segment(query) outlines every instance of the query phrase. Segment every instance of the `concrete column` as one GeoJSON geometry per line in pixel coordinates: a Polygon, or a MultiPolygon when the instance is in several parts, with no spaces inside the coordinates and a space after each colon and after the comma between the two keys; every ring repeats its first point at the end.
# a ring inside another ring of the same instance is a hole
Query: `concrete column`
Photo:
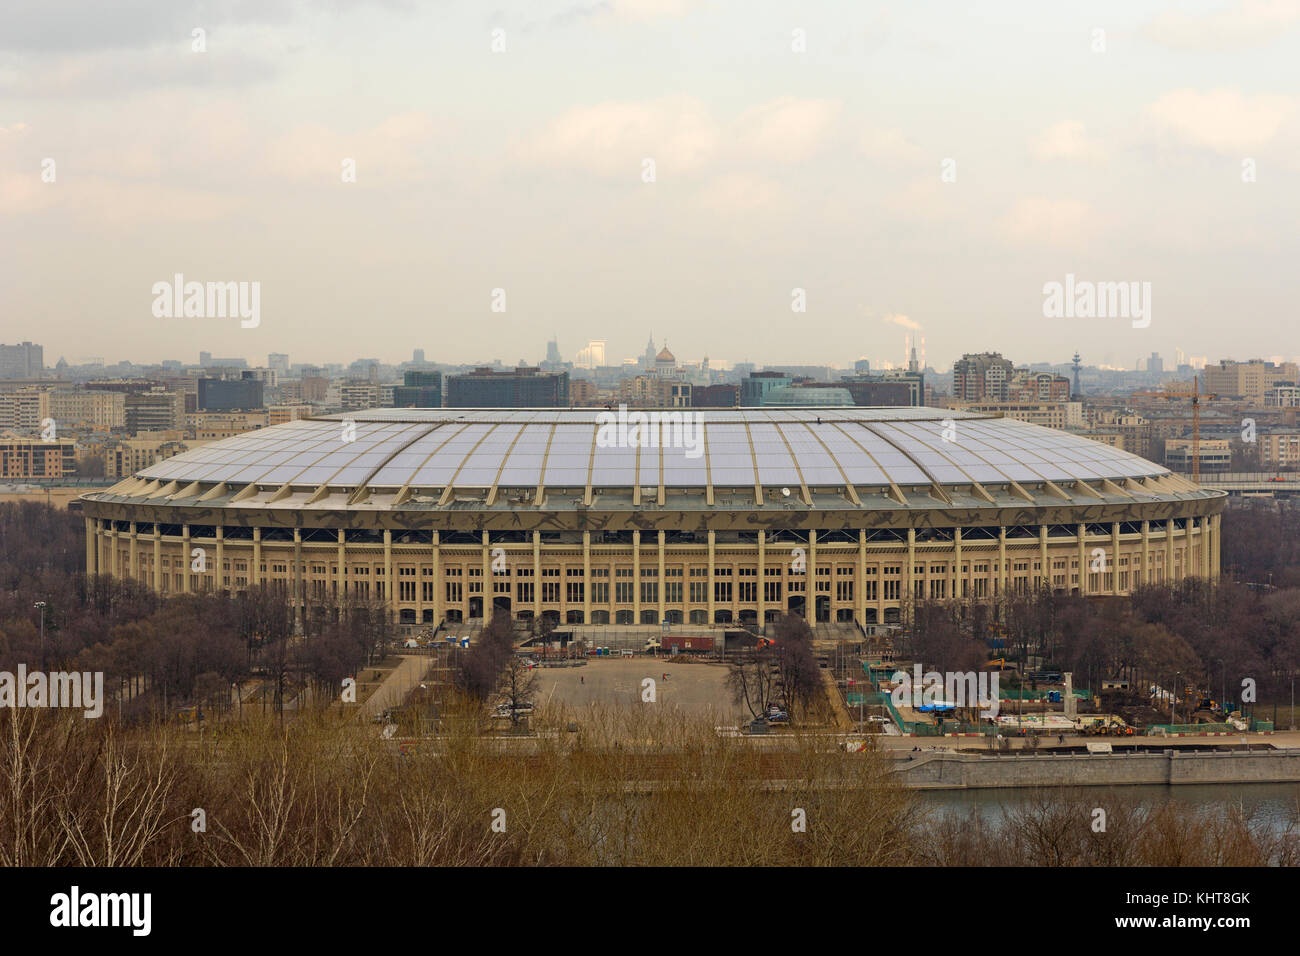
{"type": "MultiPolygon", "coordinates": [[[[1110,594],[1120,595],[1119,578],[1119,564],[1120,522],[1112,522],[1112,539],[1109,569],[1112,583],[1110,594]]],[[[1102,584],[1104,590],[1104,577],[1102,584]]]]}
{"type": "Polygon", "coordinates": [[[708,564],[707,593],[708,609],[708,623],[713,624],[715,617],[715,592],[714,588],[715,576],[715,556],[716,534],[712,529],[707,532],[708,564]]]}
{"type": "Polygon", "coordinates": [[[583,577],[584,585],[583,618],[584,624],[591,624],[592,604],[592,594],[593,582],[591,572],[591,536],[590,531],[583,531],[583,562],[584,572],[583,577]]]}
{"type": "Polygon", "coordinates": [[[1210,529],[1212,529],[1209,540],[1214,542],[1214,552],[1210,557],[1210,578],[1217,581],[1222,571],[1222,555],[1218,553],[1223,541],[1222,521],[1224,515],[1214,515],[1210,522],[1210,529]]]}
{"type": "Polygon", "coordinates": [[[1142,564],[1138,583],[1147,584],[1151,582],[1150,565],[1150,524],[1149,520],[1143,520],[1141,526],[1141,556],[1142,564]]]}
{"type": "Polygon", "coordinates": [[[337,564],[336,573],[337,599],[339,603],[345,602],[347,597],[346,578],[346,538],[344,529],[337,529],[337,540],[336,559],[337,564]]]}
{"type": "Polygon", "coordinates": [[[109,566],[111,575],[116,578],[120,578],[120,561],[118,551],[118,539],[119,533],[115,524],[110,524],[110,529],[108,539],[108,545],[110,549],[109,556],[109,566]]]}
{"type": "Polygon", "coordinates": [[[865,529],[860,529],[858,543],[858,558],[855,576],[855,612],[860,626],[865,626],[866,592],[865,588],[866,580],[866,536],[865,529]]]}
{"type": "Polygon", "coordinates": [[[261,527],[256,525],[253,529],[253,563],[251,575],[251,583],[260,585],[266,583],[267,577],[262,570],[261,527]]]}
{"type": "Polygon", "coordinates": [[[94,576],[97,572],[97,557],[96,553],[97,535],[96,527],[98,519],[86,517],[85,521],[86,539],[86,573],[94,576]]]}
{"type": "Polygon", "coordinates": [[[413,558],[414,564],[414,597],[416,605],[416,624],[423,624],[423,612],[425,604],[424,597],[424,562],[420,560],[417,553],[413,558]]]}
{"type": "Polygon", "coordinates": [[[385,588],[386,602],[391,616],[395,616],[396,602],[396,589],[394,585],[392,555],[392,536],[391,529],[384,529],[383,535],[385,588]]]}
{"type": "Polygon", "coordinates": [[[1165,525],[1165,557],[1164,580],[1166,584],[1171,583],[1173,571],[1173,556],[1174,520],[1171,518],[1166,520],[1165,525]]]}
{"type": "Polygon", "coordinates": [[[541,546],[540,531],[533,531],[533,577],[534,585],[533,594],[534,598],[533,607],[535,618],[540,618],[542,612],[541,601],[542,584],[541,579],[541,546]]]}
{"type": "Polygon", "coordinates": [[[1200,539],[1199,544],[1201,571],[1201,576],[1206,579],[1210,579],[1210,521],[1209,516],[1203,516],[1200,520],[1200,539]]]}
{"type": "MultiPolygon", "coordinates": [[[[481,534],[481,559],[483,619],[485,623],[491,619],[494,596],[493,592],[494,580],[491,571],[491,560],[488,531],[484,530],[481,534]]],[[[563,579],[561,579],[561,600],[563,600],[563,579]]]]}
{"type": "Polygon", "coordinates": [[[1078,560],[1079,594],[1084,595],[1089,594],[1089,575],[1091,567],[1091,562],[1088,558],[1086,543],[1086,525],[1080,522],[1076,527],[1078,560]]]}
{"type": "Polygon", "coordinates": [[[757,592],[757,610],[758,626],[763,627],[765,623],[766,599],[765,601],[766,565],[765,558],[766,548],[765,544],[766,532],[759,530],[757,544],[757,572],[759,582],[757,592]]]}
{"type": "Polygon", "coordinates": [[[816,561],[817,540],[815,530],[810,530],[807,563],[807,592],[805,612],[807,621],[811,624],[816,624],[817,588],[816,561]]]}
{"type": "Polygon", "coordinates": [[[443,617],[442,612],[445,586],[441,578],[440,545],[440,533],[437,529],[432,534],[432,546],[433,604],[433,617],[435,625],[439,624],[443,617]]]}
{"type": "Polygon", "coordinates": [[[916,533],[914,527],[909,527],[907,535],[907,562],[904,571],[904,582],[905,593],[902,597],[902,605],[905,609],[910,606],[914,600],[914,585],[916,552],[915,551],[916,533]]]}
{"type": "Polygon", "coordinates": [[[183,524],[182,529],[182,536],[183,540],[182,553],[183,593],[190,593],[194,590],[191,575],[191,536],[189,524],[183,524]]]}
{"type": "Polygon", "coordinates": [[[1051,569],[1048,558],[1048,526],[1040,523],[1039,530],[1040,572],[1042,581],[1049,587],[1051,586],[1051,569]]]}
{"type": "Polygon", "coordinates": [[[1007,593],[1010,589],[1010,574],[1007,563],[1007,535],[1005,526],[1000,526],[998,542],[998,582],[997,591],[999,596],[1007,593]]]}
{"type": "Polygon", "coordinates": [[[154,525],[153,546],[153,586],[156,593],[161,593],[161,535],[158,524],[155,521],[154,525]]]}
{"type": "Polygon", "coordinates": [[[139,580],[138,535],[138,527],[136,522],[132,521],[129,525],[129,575],[134,582],[139,580]]]}
{"type": "Polygon", "coordinates": [[[665,553],[666,533],[662,529],[657,533],[658,545],[658,571],[659,581],[657,586],[658,590],[658,619],[661,623],[666,618],[666,581],[665,572],[666,568],[665,553]]]}
{"type": "Polygon", "coordinates": [[[214,592],[221,592],[224,586],[224,525],[216,525],[216,562],[214,588],[214,592]]]}
{"type": "Polygon", "coordinates": [[[962,582],[966,580],[966,576],[962,569],[962,534],[960,526],[954,529],[953,550],[952,599],[960,600],[962,596],[961,589],[962,582]]]}
{"type": "MultiPolygon", "coordinates": [[[[304,623],[303,606],[305,599],[303,557],[301,528],[295,526],[293,539],[294,543],[293,591],[294,613],[297,631],[302,632],[304,623]]],[[[391,561],[388,569],[385,574],[391,574],[391,561]]]]}
{"type": "Polygon", "coordinates": [[[641,532],[637,529],[633,534],[633,577],[634,581],[633,598],[634,624],[640,624],[641,610],[641,576],[640,572],[641,558],[641,532]]]}

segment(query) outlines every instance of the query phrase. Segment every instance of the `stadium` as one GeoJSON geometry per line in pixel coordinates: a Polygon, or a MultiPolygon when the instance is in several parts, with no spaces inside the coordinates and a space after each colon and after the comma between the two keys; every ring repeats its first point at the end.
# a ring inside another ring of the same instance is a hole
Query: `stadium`
{"type": "Polygon", "coordinates": [[[1038,586],[1087,595],[1121,595],[1144,583],[1218,576],[1222,492],[1202,488],[1142,458],[1080,436],[1007,419],[933,408],[816,407],[624,412],[621,419],[602,409],[382,409],[304,419],[216,441],[154,464],[105,491],[83,495],[88,569],[137,580],[163,593],[239,589],[268,582],[305,601],[383,600],[401,625],[467,622],[502,609],[521,619],[544,617],[567,624],[756,624],[793,611],[813,621],[883,624],[900,621],[913,600],[988,599],[1038,586]]]}

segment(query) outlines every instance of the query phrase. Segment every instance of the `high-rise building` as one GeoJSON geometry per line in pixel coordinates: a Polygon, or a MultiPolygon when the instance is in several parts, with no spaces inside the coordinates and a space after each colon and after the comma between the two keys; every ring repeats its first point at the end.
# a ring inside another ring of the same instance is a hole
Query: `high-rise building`
{"type": "Polygon", "coordinates": [[[966,401],[993,400],[1004,401],[1007,397],[1007,386],[1015,371],[1013,363],[996,352],[964,354],[953,366],[953,397],[966,401]]]}
{"type": "Polygon", "coordinates": [[[1248,399],[1258,404],[1263,404],[1268,391],[1279,384],[1297,384],[1298,371],[1296,363],[1286,362],[1276,364],[1257,359],[1244,362],[1222,360],[1216,366],[1205,365],[1201,387],[1201,392],[1248,399]]]}
{"type": "Polygon", "coordinates": [[[1147,362],[1147,366],[1146,371],[1150,373],[1162,374],[1164,371],[1163,360],[1157,352],[1152,352],[1147,362]]]}
{"type": "Polygon", "coordinates": [[[289,355],[284,353],[270,353],[268,356],[267,367],[274,371],[282,378],[287,378],[289,374],[289,355]]]}
{"type": "Polygon", "coordinates": [[[16,345],[0,345],[0,380],[25,379],[36,379],[42,377],[43,367],[43,347],[26,341],[16,345]]]}
{"type": "Polygon", "coordinates": [[[470,373],[448,376],[445,405],[450,408],[501,407],[567,407],[569,403],[568,372],[546,373],[537,368],[522,366],[510,371],[498,371],[488,367],[479,367],[470,373]]]}
{"type": "Polygon", "coordinates": [[[205,411],[253,410],[263,407],[263,382],[259,381],[251,372],[244,372],[239,379],[225,379],[203,378],[198,380],[197,410],[205,411]]]}
{"type": "Polygon", "coordinates": [[[101,392],[82,390],[60,390],[50,393],[50,416],[54,418],[59,427],[71,427],[86,425],[101,429],[124,428],[126,424],[125,405],[125,394],[117,392],[101,392]]]}
{"type": "Polygon", "coordinates": [[[588,342],[587,346],[579,350],[575,358],[574,365],[581,368],[594,369],[606,366],[606,342],[601,340],[593,340],[588,342]]]}
{"type": "Polygon", "coordinates": [[[0,426],[28,431],[40,430],[44,421],[51,417],[50,406],[50,391],[44,388],[30,386],[7,392],[0,392],[0,426]]]}
{"type": "Polygon", "coordinates": [[[148,431],[182,430],[186,426],[185,397],[184,393],[154,387],[146,391],[130,391],[125,396],[126,428],[133,434],[148,431]]]}
{"type": "Polygon", "coordinates": [[[404,384],[394,387],[393,406],[400,408],[442,408],[442,376],[439,371],[409,370],[404,373],[404,384]]]}

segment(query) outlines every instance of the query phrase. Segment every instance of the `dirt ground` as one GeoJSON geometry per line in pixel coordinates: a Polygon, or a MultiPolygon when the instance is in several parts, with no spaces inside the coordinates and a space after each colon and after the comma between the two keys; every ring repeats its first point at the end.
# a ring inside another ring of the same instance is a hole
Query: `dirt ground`
{"type": "Polygon", "coordinates": [[[539,707],[560,703],[576,708],[588,707],[598,703],[640,707],[653,706],[679,709],[695,716],[713,715],[719,725],[733,725],[749,717],[748,711],[734,704],[725,685],[728,669],[725,665],[700,663],[675,663],[669,660],[646,657],[593,659],[585,666],[568,668],[540,668],[536,701],[539,707]],[[656,699],[654,704],[643,702],[643,681],[646,677],[652,679],[656,699]]]}

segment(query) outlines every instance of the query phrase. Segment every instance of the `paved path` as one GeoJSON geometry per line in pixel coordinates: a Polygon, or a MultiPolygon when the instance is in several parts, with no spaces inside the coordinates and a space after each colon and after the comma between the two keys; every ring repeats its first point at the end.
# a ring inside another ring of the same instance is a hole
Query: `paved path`
{"type": "Polygon", "coordinates": [[[376,690],[361,706],[361,712],[365,717],[370,717],[401,704],[407,693],[417,685],[432,659],[427,655],[401,655],[401,663],[390,673],[376,690]]]}

